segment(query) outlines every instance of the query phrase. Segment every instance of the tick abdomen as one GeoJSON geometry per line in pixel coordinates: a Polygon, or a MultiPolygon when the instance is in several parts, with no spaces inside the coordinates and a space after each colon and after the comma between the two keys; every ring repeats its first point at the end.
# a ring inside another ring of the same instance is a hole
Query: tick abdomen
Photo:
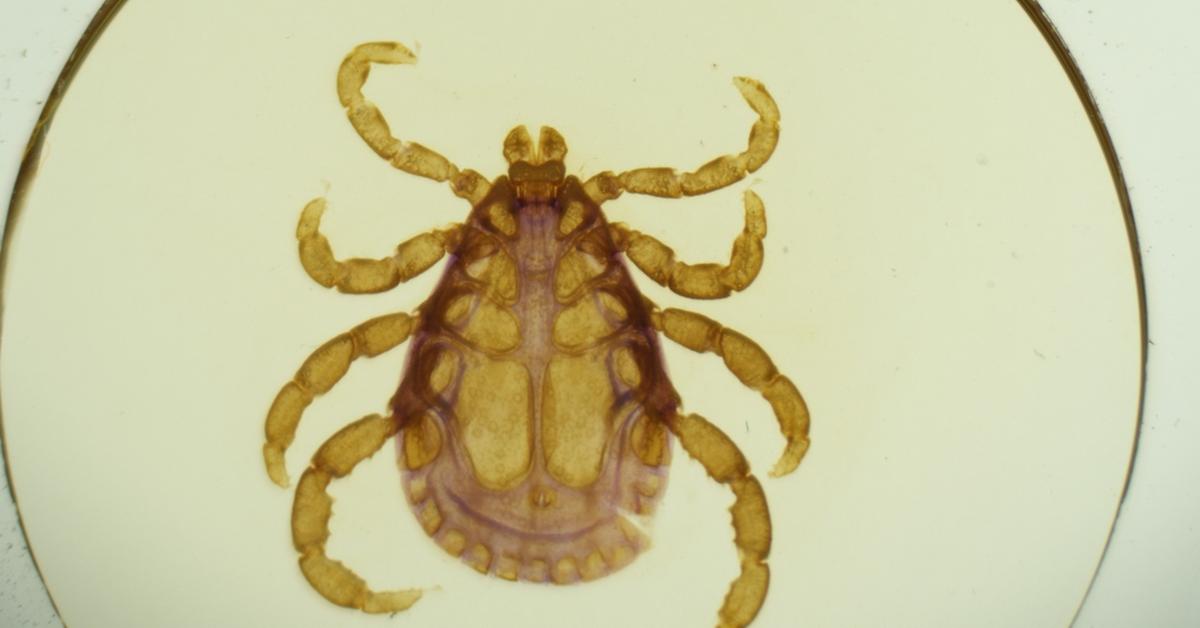
{"type": "Polygon", "coordinates": [[[442,547],[480,571],[511,579],[567,583],[599,577],[628,564],[646,545],[646,536],[630,517],[650,514],[665,486],[670,439],[655,418],[674,411],[675,395],[661,368],[661,358],[645,307],[614,247],[602,216],[575,183],[566,185],[556,198],[528,203],[516,200],[507,181],[499,180],[490,195],[477,206],[439,287],[422,309],[422,323],[414,337],[407,372],[394,401],[395,413],[405,426],[399,439],[406,495],[422,526],[442,547]]]}

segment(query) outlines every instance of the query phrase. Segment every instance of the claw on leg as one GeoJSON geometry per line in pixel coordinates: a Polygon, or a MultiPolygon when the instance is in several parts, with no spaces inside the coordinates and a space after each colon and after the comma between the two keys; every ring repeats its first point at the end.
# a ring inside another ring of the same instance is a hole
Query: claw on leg
{"type": "Polygon", "coordinates": [[[675,198],[702,194],[727,186],[740,180],[763,165],[772,154],[778,141],[780,114],[776,103],[761,83],[747,77],[735,77],[734,83],[750,107],[759,115],[750,132],[746,150],[736,155],[719,156],[692,172],[679,173],[671,168],[642,168],[626,171],[618,175],[607,172],[596,175],[585,184],[585,189],[595,202],[601,203],[625,192],[675,198]]]}
{"type": "Polygon", "coordinates": [[[417,57],[407,47],[395,42],[372,42],[359,45],[348,54],[341,64],[337,77],[337,90],[340,102],[346,109],[349,121],[365,142],[381,157],[400,170],[437,181],[449,181],[454,194],[475,204],[485,196],[490,186],[480,173],[470,170],[460,170],[444,156],[418,143],[402,141],[392,136],[389,126],[378,108],[364,97],[362,89],[369,76],[371,64],[416,64],[417,57]]]}
{"type": "Polygon", "coordinates": [[[731,584],[719,613],[719,628],[741,628],[747,626],[759,612],[769,585],[769,569],[766,562],[771,542],[771,522],[765,496],[759,482],[750,474],[745,458],[730,439],[716,427],[699,415],[675,415],[666,422],[690,456],[702,464],[710,477],[719,483],[729,486],[736,499],[730,510],[741,567],[739,575],[731,584]]]}
{"type": "Polygon", "coordinates": [[[765,211],[761,199],[748,189],[744,194],[745,226],[733,244],[729,265],[709,263],[693,265],[677,261],[673,250],[658,240],[617,222],[611,226],[614,240],[630,260],[650,278],[681,296],[702,299],[714,299],[727,297],[734,291],[741,291],[751,284],[761,269],[764,255],[762,241],[766,234],[765,211]]]}
{"type": "Polygon", "coordinates": [[[303,210],[295,233],[299,243],[299,257],[306,272],[315,281],[325,287],[336,287],[340,292],[358,294],[383,292],[420,274],[432,266],[457,245],[461,230],[461,225],[455,225],[443,230],[435,230],[415,236],[400,244],[393,256],[377,260],[357,258],[340,261],[335,258],[328,240],[319,231],[321,217],[327,205],[323,197],[310,202],[303,210]]]}
{"type": "Polygon", "coordinates": [[[315,398],[331,389],[347,372],[352,361],[360,357],[373,357],[397,346],[407,339],[415,326],[416,318],[405,313],[397,313],[372,319],[328,341],[308,357],[290,382],[284,385],[276,397],[267,415],[265,426],[266,442],[262,450],[269,478],[281,487],[287,487],[289,480],[284,463],[284,453],[293,440],[302,413],[315,398]]]}
{"type": "Polygon", "coordinates": [[[787,444],[784,452],[771,471],[769,476],[778,477],[790,473],[796,468],[809,447],[809,430],[810,418],[806,403],[794,384],[785,376],[779,373],[771,359],[759,345],[745,336],[699,314],[676,309],[652,312],[653,325],[672,340],[696,352],[710,352],[722,357],[728,369],[745,385],[759,392],[771,405],[787,444]]]}
{"type": "Polygon", "coordinates": [[[410,589],[382,592],[371,591],[364,580],[343,564],[326,556],[325,545],[329,535],[328,523],[331,516],[332,499],[326,491],[331,480],[348,475],[359,462],[371,456],[399,431],[396,420],[372,414],[348,426],[329,439],[314,456],[312,464],[302,477],[296,492],[292,518],[293,542],[300,555],[299,563],[303,575],[320,594],[333,603],[371,613],[391,613],[407,609],[420,599],[422,590],[410,589]]]}

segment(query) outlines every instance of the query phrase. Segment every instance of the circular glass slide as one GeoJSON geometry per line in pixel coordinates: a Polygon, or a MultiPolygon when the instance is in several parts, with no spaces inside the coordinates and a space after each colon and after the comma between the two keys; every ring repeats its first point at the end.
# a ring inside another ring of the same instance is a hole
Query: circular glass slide
{"type": "Polygon", "coordinates": [[[354,363],[338,385],[309,405],[285,460],[293,488],[273,485],[263,466],[264,418],[277,392],[321,343],[375,316],[416,310],[437,286],[440,265],[383,294],[345,295],[312,282],[298,260],[295,230],[302,207],[316,197],[329,199],[321,228],[340,257],[385,258],[409,237],[467,219],[471,206],[446,185],[404,173],[376,155],[348,123],[335,86],[341,60],[361,42],[397,41],[418,54],[416,65],[375,66],[364,89],[399,138],[420,143],[491,180],[505,173],[503,139],[514,125],[553,126],[565,137],[569,176],[661,166],[690,171],[716,157],[743,151],[756,116],[731,82],[738,75],[761,81],[779,105],[781,138],[769,161],[743,180],[708,194],[675,199],[627,193],[602,205],[607,217],[671,245],[680,261],[726,263],[743,224],[746,189],[762,198],[768,223],[762,270],[751,286],[724,299],[696,300],[671,293],[630,264],[635,284],[657,306],[695,311],[755,340],[803,394],[811,411],[811,449],[793,474],[767,477],[785,442],[768,401],[733,375],[720,357],[661,339],[664,362],[686,413],[702,414],[731,437],[762,482],[773,523],[769,589],[754,626],[1064,626],[1078,609],[1101,559],[1123,491],[1138,421],[1143,349],[1138,277],[1126,207],[1089,113],[1059,58],[1023,5],[1012,1],[648,3],[637,0],[477,3],[455,9],[425,1],[283,2],[128,0],[101,31],[59,104],[11,218],[5,256],[0,388],[8,469],[31,548],[62,618],[69,626],[282,625],[711,626],[739,566],[728,509],[734,496],[675,443],[669,486],[645,529],[652,543],[629,567],[594,581],[555,587],[482,576],[431,542],[406,503],[391,445],[330,486],[334,502],[327,550],[377,589],[420,588],[424,598],[390,620],[334,606],[311,588],[298,568],[289,525],[295,482],[319,446],[342,427],[370,413],[386,413],[404,369],[406,346],[354,363]]]}

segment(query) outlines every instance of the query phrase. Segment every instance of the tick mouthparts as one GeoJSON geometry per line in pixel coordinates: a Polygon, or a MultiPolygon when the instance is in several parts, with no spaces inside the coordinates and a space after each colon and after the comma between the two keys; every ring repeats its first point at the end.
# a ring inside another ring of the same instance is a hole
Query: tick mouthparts
{"type": "Polygon", "coordinates": [[[557,183],[562,181],[565,176],[565,165],[560,161],[554,161],[538,164],[521,160],[510,165],[509,174],[510,180],[515,183],[530,183],[534,182],[557,183]]]}
{"type": "Polygon", "coordinates": [[[526,202],[532,203],[549,202],[555,198],[557,190],[557,184],[553,182],[537,181],[524,181],[518,182],[516,186],[517,196],[526,202]]]}
{"type": "Polygon", "coordinates": [[[555,129],[544,125],[540,130],[539,135],[538,155],[535,156],[539,163],[558,161],[562,161],[567,153],[567,147],[564,139],[560,133],[555,129]]]}
{"type": "Polygon", "coordinates": [[[561,134],[552,127],[544,126],[540,128],[538,144],[534,147],[530,134],[525,126],[521,125],[513,128],[505,138],[503,146],[503,154],[510,165],[520,162],[526,162],[535,166],[551,162],[562,161],[567,152],[566,142],[561,134]]]}

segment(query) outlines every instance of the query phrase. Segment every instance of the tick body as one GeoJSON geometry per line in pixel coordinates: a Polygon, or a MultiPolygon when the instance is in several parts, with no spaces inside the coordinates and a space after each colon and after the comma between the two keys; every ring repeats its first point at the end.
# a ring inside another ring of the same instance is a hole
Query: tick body
{"type": "Polygon", "coordinates": [[[504,578],[565,583],[598,577],[628,563],[646,543],[626,514],[649,514],[665,483],[669,436],[655,417],[672,415],[678,400],[663,372],[661,358],[648,312],[618,256],[602,215],[574,177],[541,186],[501,177],[468,219],[438,288],[420,310],[422,316],[411,341],[408,369],[392,404],[393,416],[418,417],[419,427],[402,432],[401,457],[407,495],[420,522],[441,546],[475,568],[504,578]]]}
{"type": "Polygon", "coordinates": [[[446,183],[473,207],[465,222],[410,238],[389,258],[338,260],[318,227],[326,201],[317,198],[303,210],[297,231],[301,262],[313,280],[346,293],[382,292],[448,258],[439,285],[415,313],[390,314],[365,322],[317,349],[278,394],[267,416],[264,456],[270,477],[283,487],[288,481],[282,458],[306,406],[338,382],[355,358],[375,356],[408,341],[408,360],[387,416],[370,415],[344,428],[322,446],[299,481],[292,516],[293,539],[305,577],[330,602],[370,612],[396,612],[418,601],[421,590],[375,592],[349,568],[324,554],[332,505],[326,486],[395,438],[406,497],[419,524],[441,547],[480,572],[507,579],[568,584],[618,571],[649,546],[636,518],[650,516],[665,488],[674,439],[736,498],[731,510],[741,568],[718,612],[720,626],[747,626],[766,598],[771,527],[765,496],[742,454],[720,430],[697,415],[686,415],[662,364],[660,337],[721,356],[737,379],[761,393],[772,409],[788,444],[771,475],[791,473],[808,448],[808,412],[798,391],[754,341],[696,313],[673,309],[660,310],[636,289],[624,259],[683,297],[722,298],[749,286],[762,264],[765,217],[761,200],[745,192],[745,228],[735,241],[728,264],[685,264],[662,242],[605,219],[600,205],[626,192],[671,197],[701,194],[737,182],[767,161],[778,139],[778,108],[761,84],[746,78],[734,82],[758,115],[745,152],[718,158],[688,174],[661,167],[599,174],[586,181],[565,176],[566,141],[554,130],[543,126],[536,146],[523,126],[513,129],[503,143],[509,173],[489,182],[473,170],[462,170],[431,149],[393,138],[381,114],[361,93],[371,63],[414,63],[414,55],[397,43],[359,45],[342,63],[337,90],[353,126],[376,153],[403,171],[446,183]]]}

